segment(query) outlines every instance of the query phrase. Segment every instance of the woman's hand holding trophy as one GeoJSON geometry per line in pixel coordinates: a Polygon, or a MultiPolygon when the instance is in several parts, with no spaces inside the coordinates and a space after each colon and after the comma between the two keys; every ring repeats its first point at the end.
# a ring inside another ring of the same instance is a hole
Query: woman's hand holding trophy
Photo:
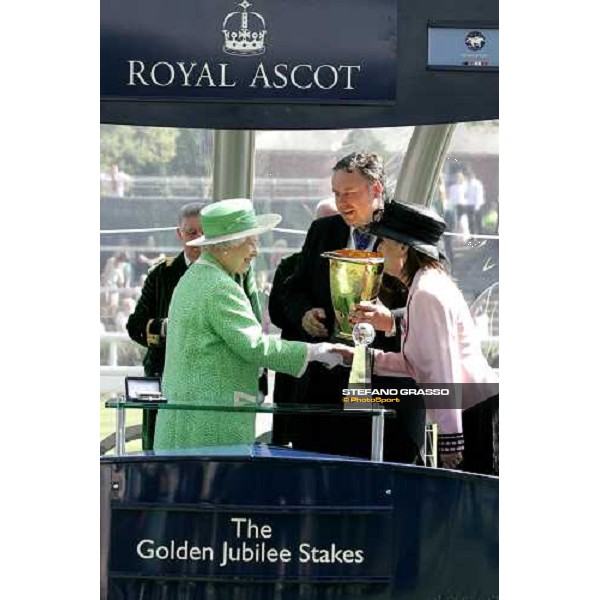
{"type": "Polygon", "coordinates": [[[394,327],[394,319],[390,310],[378,299],[374,301],[363,301],[356,305],[351,313],[349,319],[351,323],[366,323],[372,325],[375,330],[391,333],[394,327]]]}

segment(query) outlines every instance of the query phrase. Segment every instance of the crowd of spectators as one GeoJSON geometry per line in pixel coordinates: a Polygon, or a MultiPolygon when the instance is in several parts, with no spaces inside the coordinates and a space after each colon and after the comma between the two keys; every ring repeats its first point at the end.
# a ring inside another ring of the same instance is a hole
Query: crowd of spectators
{"type": "Polygon", "coordinates": [[[142,288],[140,282],[133,279],[133,266],[129,254],[123,251],[117,251],[107,259],[101,272],[100,317],[100,332],[124,332],[126,320],[133,310],[142,288]]]}
{"type": "Polygon", "coordinates": [[[128,174],[120,169],[117,163],[111,165],[110,170],[100,174],[100,179],[101,185],[107,194],[111,196],[122,198],[129,192],[133,178],[128,174]]]}
{"type": "Polygon", "coordinates": [[[484,185],[470,165],[462,165],[445,175],[441,175],[438,190],[438,207],[444,216],[449,232],[461,233],[466,237],[475,234],[497,234],[498,210],[497,204],[486,197],[484,185]]]}

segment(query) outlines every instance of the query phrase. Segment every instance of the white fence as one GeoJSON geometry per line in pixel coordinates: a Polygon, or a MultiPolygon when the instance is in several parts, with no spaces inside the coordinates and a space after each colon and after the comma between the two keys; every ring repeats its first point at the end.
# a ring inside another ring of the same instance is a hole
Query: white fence
{"type": "MultiPolygon", "coordinates": [[[[125,189],[125,198],[142,198],[146,199],[169,198],[177,198],[183,201],[195,201],[212,197],[212,177],[156,176],[132,176],[125,189]]],[[[257,177],[254,181],[253,197],[258,200],[273,199],[280,201],[297,201],[302,198],[308,201],[316,202],[320,199],[331,194],[331,182],[329,177],[311,178],[257,177]]],[[[100,182],[100,188],[101,196],[112,196],[111,182],[101,175],[100,182]]]]}
{"type": "Polygon", "coordinates": [[[100,333],[100,342],[109,342],[109,352],[108,365],[100,365],[100,393],[120,393],[124,391],[124,380],[125,376],[144,376],[143,366],[118,366],[118,345],[122,343],[136,344],[129,337],[127,333],[114,332],[100,333]]]}

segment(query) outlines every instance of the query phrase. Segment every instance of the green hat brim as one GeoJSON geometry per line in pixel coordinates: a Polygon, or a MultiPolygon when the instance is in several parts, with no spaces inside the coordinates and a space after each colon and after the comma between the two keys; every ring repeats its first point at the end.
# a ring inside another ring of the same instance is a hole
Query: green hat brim
{"type": "Polygon", "coordinates": [[[244,238],[255,235],[259,235],[275,228],[282,221],[282,215],[271,213],[256,216],[256,227],[251,228],[228,234],[208,238],[203,235],[186,243],[187,246],[200,247],[244,238]]]}

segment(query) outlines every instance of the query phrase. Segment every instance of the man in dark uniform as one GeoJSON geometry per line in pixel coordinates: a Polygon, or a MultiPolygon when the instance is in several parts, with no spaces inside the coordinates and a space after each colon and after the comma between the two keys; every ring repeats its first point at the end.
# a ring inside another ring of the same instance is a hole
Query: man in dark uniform
{"type": "MultiPolygon", "coordinates": [[[[184,248],[177,256],[163,259],[150,269],[134,312],[130,315],[126,327],[131,339],[149,349],[143,361],[145,376],[161,377],[164,369],[166,339],[168,323],[168,311],[173,291],[190,264],[200,256],[200,248],[184,245],[189,241],[198,238],[202,233],[199,216],[202,205],[198,203],[190,203],[179,210],[177,236],[184,248]]],[[[157,410],[143,411],[142,446],[144,450],[152,450],[157,410]]]]}
{"type": "MultiPolygon", "coordinates": [[[[323,252],[346,248],[376,251],[378,240],[363,229],[372,221],[373,213],[384,206],[385,178],[382,160],[377,154],[352,153],[339,161],[333,168],[332,186],[339,215],[330,216],[317,220],[311,225],[293,274],[287,281],[279,309],[283,310],[288,323],[304,332],[307,342],[330,340],[333,331],[334,315],[330,292],[328,260],[320,256],[323,252]]],[[[371,426],[370,417],[319,417],[296,416],[292,443],[295,448],[336,454],[370,457],[371,426]]],[[[424,442],[425,412],[422,397],[408,396],[411,400],[395,407],[398,418],[387,420],[384,444],[384,456],[386,460],[411,463],[417,460],[424,442]]],[[[384,276],[380,300],[367,317],[378,333],[372,347],[399,352],[400,337],[392,332],[399,331],[402,308],[406,302],[406,289],[401,289],[389,278],[384,276]]],[[[330,370],[311,364],[298,385],[302,386],[305,403],[342,404],[342,391],[348,384],[349,370],[339,366],[330,370]]],[[[416,387],[415,383],[409,379],[372,376],[373,388],[416,387]]]]}

